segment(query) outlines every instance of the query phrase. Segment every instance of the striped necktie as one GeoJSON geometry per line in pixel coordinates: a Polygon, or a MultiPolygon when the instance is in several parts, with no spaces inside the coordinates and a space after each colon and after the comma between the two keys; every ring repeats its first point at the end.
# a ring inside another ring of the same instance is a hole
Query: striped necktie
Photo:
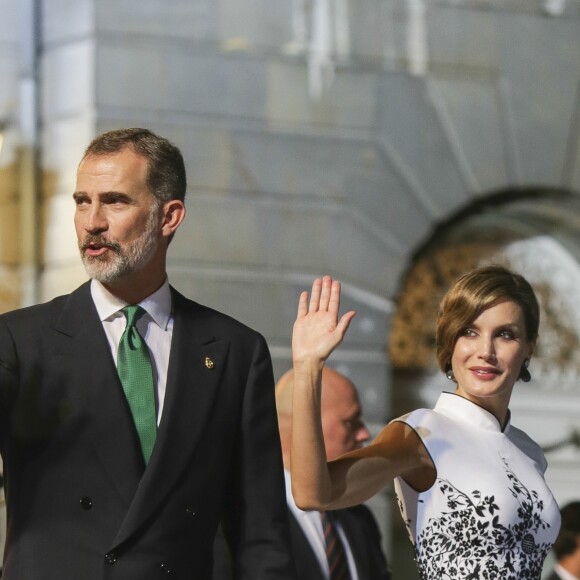
{"type": "Polygon", "coordinates": [[[130,305],[121,309],[127,320],[127,325],[119,343],[117,359],[117,370],[132,414],[139,439],[145,463],[149,462],[156,437],[157,425],[156,418],[154,386],[152,368],[148,347],[136,328],[137,321],[145,312],[139,305],[130,305]]]}
{"type": "Polygon", "coordinates": [[[334,523],[334,518],[332,513],[321,511],[320,514],[324,536],[326,552],[329,568],[329,576],[330,580],[350,580],[351,576],[349,570],[345,550],[334,523]]]}

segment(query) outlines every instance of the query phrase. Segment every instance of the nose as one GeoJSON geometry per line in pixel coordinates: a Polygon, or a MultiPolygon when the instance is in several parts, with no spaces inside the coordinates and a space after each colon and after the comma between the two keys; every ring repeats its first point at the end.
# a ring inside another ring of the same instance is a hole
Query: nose
{"type": "Polygon", "coordinates": [[[83,226],[86,232],[92,234],[97,234],[107,230],[108,228],[108,223],[101,207],[98,205],[93,204],[85,213],[84,223],[83,226]]]}
{"type": "Polygon", "coordinates": [[[361,421],[361,424],[356,434],[356,441],[362,443],[367,442],[370,438],[370,433],[365,423],[361,421]]]}
{"type": "Polygon", "coordinates": [[[488,362],[493,363],[497,361],[497,359],[494,342],[492,338],[486,338],[482,340],[481,349],[481,355],[480,355],[482,359],[488,362]]]}

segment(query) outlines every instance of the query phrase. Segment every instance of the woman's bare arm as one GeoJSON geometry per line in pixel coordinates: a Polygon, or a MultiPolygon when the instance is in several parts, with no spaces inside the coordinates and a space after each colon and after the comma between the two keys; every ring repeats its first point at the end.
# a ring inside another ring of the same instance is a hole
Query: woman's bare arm
{"type": "Polygon", "coordinates": [[[320,416],[321,380],[322,369],[328,356],[342,341],[355,312],[347,312],[339,320],[340,284],[326,275],[322,280],[315,280],[310,297],[305,291],[300,297],[298,312],[293,334],[294,391],[291,463],[292,489],[297,505],[303,509],[341,508],[363,502],[379,491],[396,476],[403,475],[419,485],[428,480],[433,472],[433,466],[423,445],[414,431],[403,423],[395,422],[387,425],[369,447],[351,452],[327,464],[320,416]]]}

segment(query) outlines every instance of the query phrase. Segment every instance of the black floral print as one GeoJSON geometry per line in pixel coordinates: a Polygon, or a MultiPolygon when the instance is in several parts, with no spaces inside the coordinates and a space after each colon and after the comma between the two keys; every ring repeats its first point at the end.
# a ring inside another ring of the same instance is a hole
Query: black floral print
{"type": "Polygon", "coordinates": [[[542,517],[544,506],[537,493],[526,488],[509,467],[505,459],[500,456],[503,463],[509,488],[516,501],[517,513],[507,519],[513,523],[505,525],[500,522],[501,509],[493,495],[484,495],[478,490],[474,490],[469,494],[458,489],[447,479],[437,479],[435,485],[444,496],[449,511],[436,518],[432,518],[417,536],[415,547],[418,568],[422,580],[539,580],[544,560],[551,547],[551,543],[537,543],[535,538],[537,531],[551,527],[542,517]]]}

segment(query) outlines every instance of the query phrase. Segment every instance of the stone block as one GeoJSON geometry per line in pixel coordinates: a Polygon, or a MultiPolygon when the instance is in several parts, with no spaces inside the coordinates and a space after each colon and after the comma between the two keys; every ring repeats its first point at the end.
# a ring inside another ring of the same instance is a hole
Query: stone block
{"type": "Polygon", "coordinates": [[[388,145],[385,154],[403,165],[411,183],[417,183],[419,188],[418,193],[423,192],[421,201],[428,206],[435,217],[442,216],[466,203],[470,197],[467,188],[459,171],[458,163],[451,148],[426,83],[423,79],[397,73],[385,74],[381,81],[380,98],[382,105],[379,115],[380,138],[388,145]]]}
{"type": "Polygon", "coordinates": [[[62,45],[46,52],[42,64],[42,113],[44,117],[50,119],[82,114],[90,114],[94,109],[95,104],[94,67],[94,46],[92,40],[82,40],[77,42],[62,45]]]}
{"type": "Polygon", "coordinates": [[[501,39],[502,61],[502,77],[506,79],[504,101],[511,115],[512,130],[514,134],[514,155],[518,164],[516,178],[519,183],[527,185],[548,185],[562,182],[570,130],[580,78],[580,23],[577,19],[567,20],[539,19],[531,15],[520,16],[512,15],[503,23],[504,33],[501,39]]]}
{"type": "Polygon", "coordinates": [[[39,289],[39,302],[46,302],[57,296],[70,293],[87,280],[86,274],[79,259],[72,261],[63,261],[48,268],[43,271],[40,278],[39,289]]]}
{"type": "Polygon", "coordinates": [[[369,130],[374,127],[376,111],[376,102],[377,74],[354,68],[341,68],[336,71],[332,82],[320,97],[313,96],[310,91],[307,67],[301,62],[288,62],[280,60],[270,60],[268,64],[268,91],[267,114],[270,123],[288,123],[302,125],[311,132],[313,128],[323,128],[327,126],[351,130],[355,128],[369,130]]]}
{"type": "Polygon", "coordinates": [[[218,0],[218,38],[223,47],[239,48],[240,50],[263,51],[269,48],[279,49],[283,45],[292,39],[292,2],[285,0],[218,0]]]}
{"type": "Polygon", "coordinates": [[[76,261],[81,264],[74,226],[74,214],[75,208],[72,198],[72,192],[54,196],[45,200],[42,210],[43,216],[40,237],[40,245],[42,253],[42,261],[47,268],[59,268],[61,264],[76,261]]]}
{"type": "Polygon", "coordinates": [[[131,109],[156,111],[158,115],[164,112],[182,112],[199,115],[221,115],[229,117],[263,117],[265,109],[264,100],[265,84],[263,63],[259,60],[242,56],[226,56],[210,53],[192,53],[191,46],[170,44],[148,39],[136,43],[122,42],[101,42],[97,54],[97,74],[96,99],[100,107],[126,107],[131,109]]]}
{"type": "Polygon", "coordinates": [[[3,264],[0,260],[0,313],[8,312],[17,308],[20,306],[20,292],[21,280],[18,267],[13,265],[9,265],[3,264]]]}
{"type": "Polygon", "coordinates": [[[95,10],[102,0],[42,0],[42,41],[48,45],[75,42],[94,33],[95,27],[95,10]]]}
{"type": "Polygon", "coordinates": [[[20,257],[19,212],[19,208],[16,198],[11,199],[0,199],[0,264],[14,266],[18,264],[20,257]]]}
{"type": "Polygon", "coordinates": [[[110,34],[145,36],[167,36],[173,38],[184,38],[189,40],[204,41],[215,40],[217,33],[217,20],[218,3],[211,0],[172,0],[168,2],[161,0],[125,0],[121,2],[114,0],[96,0],[95,5],[97,20],[97,26],[100,33],[110,34]]]}
{"type": "Polygon", "coordinates": [[[95,135],[95,122],[93,116],[89,114],[54,119],[44,124],[42,134],[41,162],[43,170],[43,195],[48,198],[59,194],[67,196],[72,205],[72,195],[75,189],[77,168],[85,150],[89,143],[95,135]]]}
{"type": "Polygon", "coordinates": [[[505,186],[510,180],[508,165],[505,120],[499,93],[498,80],[490,77],[473,78],[449,77],[433,75],[429,81],[443,117],[447,132],[452,141],[454,154],[464,181],[473,194],[487,193],[505,186]]]}
{"type": "Polygon", "coordinates": [[[457,70],[468,76],[471,72],[477,76],[484,74],[495,76],[500,66],[502,55],[500,46],[503,35],[508,31],[503,22],[511,16],[505,11],[492,11],[460,10],[450,5],[428,5],[426,19],[430,66],[434,70],[457,70]]]}

